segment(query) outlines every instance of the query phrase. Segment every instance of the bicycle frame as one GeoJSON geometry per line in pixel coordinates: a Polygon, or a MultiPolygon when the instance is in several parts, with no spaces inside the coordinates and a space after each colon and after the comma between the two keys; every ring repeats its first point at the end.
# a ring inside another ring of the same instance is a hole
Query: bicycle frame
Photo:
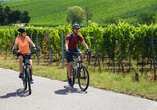
{"type": "Polygon", "coordinates": [[[72,67],[75,71],[74,74],[75,72],[74,76],[76,77],[78,74],[79,69],[80,67],[80,63],[84,66],[83,60],[82,62],[80,56],[82,53],[79,53],[75,52],[73,53],[77,55],[77,59],[74,63],[74,60],[73,63],[72,67]],[[76,65],[74,64],[77,64],[77,67],[75,67],[76,65]]]}
{"type": "MultiPolygon", "coordinates": [[[[23,71],[21,72],[24,72],[27,68],[31,69],[30,64],[28,62],[28,56],[27,55],[23,55],[23,57],[25,60],[25,62],[23,66],[23,71]]],[[[25,72],[25,77],[28,82],[28,77],[26,73],[25,72]]],[[[30,72],[30,78],[31,76],[31,70],[30,72]]]]}

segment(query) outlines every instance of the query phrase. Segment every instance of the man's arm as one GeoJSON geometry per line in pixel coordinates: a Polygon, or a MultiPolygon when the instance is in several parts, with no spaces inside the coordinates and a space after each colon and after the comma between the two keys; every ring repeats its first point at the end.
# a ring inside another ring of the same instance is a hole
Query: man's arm
{"type": "Polygon", "coordinates": [[[65,50],[68,50],[68,46],[69,42],[68,40],[65,40],[65,50]]]}
{"type": "Polygon", "coordinates": [[[84,42],[86,41],[83,41],[81,42],[85,49],[88,50],[89,49],[86,43],[84,42]]]}

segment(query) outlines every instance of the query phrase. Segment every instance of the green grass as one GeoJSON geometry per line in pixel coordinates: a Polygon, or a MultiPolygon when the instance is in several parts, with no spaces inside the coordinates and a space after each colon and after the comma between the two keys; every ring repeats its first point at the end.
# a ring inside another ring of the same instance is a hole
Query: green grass
{"type": "MultiPolygon", "coordinates": [[[[23,11],[27,10],[28,11],[30,16],[31,16],[31,20],[29,24],[31,25],[50,26],[55,26],[67,24],[66,19],[67,11],[68,7],[76,6],[76,5],[81,7],[83,8],[87,6],[91,9],[93,13],[93,17],[91,21],[97,22],[101,25],[105,25],[103,23],[103,19],[107,17],[108,15],[113,14],[114,14],[120,17],[121,18],[126,19],[130,18],[135,17],[135,15],[139,14],[142,10],[147,9],[156,10],[157,8],[156,0],[50,0],[52,1],[48,0],[20,0],[20,1],[0,2],[3,7],[7,6],[8,5],[13,10],[18,10],[16,9],[23,11]]],[[[85,25],[85,21],[82,21],[84,22],[80,25],[85,25]]]]}
{"type": "Polygon", "coordinates": [[[0,26],[0,29],[14,29],[15,26],[0,26]]]}
{"type": "MultiPolygon", "coordinates": [[[[123,93],[136,96],[140,96],[144,98],[147,98],[153,100],[157,100],[157,94],[156,96],[157,87],[156,89],[157,81],[154,81],[150,80],[149,74],[150,76],[154,75],[149,72],[148,71],[147,76],[145,75],[142,76],[139,71],[140,78],[139,76],[139,82],[135,81],[134,76],[134,71],[129,72],[131,73],[126,73],[125,77],[122,76],[122,73],[117,73],[119,72],[113,73],[110,71],[106,71],[104,70],[101,72],[98,71],[98,67],[95,68],[97,69],[93,69],[93,66],[88,66],[88,68],[90,75],[90,86],[91,86],[107,90],[112,91],[123,93]]],[[[46,77],[59,80],[66,81],[67,81],[66,71],[67,71],[66,66],[66,64],[64,69],[62,69],[62,65],[61,63],[57,64],[57,63],[50,64],[42,62],[38,65],[37,62],[33,62],[33,68],[34,74],[39,76],[46,77]]],[[[19,71],[18,63],[18,59],[13,59],[13,57],[11,56],[7,58],[5,57],[1,54],[0,61],[0,67],[13,69],[19,71]]]]}

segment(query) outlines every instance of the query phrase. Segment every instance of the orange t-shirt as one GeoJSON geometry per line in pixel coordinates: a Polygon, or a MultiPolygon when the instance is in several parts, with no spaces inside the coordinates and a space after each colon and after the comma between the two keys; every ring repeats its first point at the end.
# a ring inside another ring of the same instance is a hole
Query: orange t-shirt
{"type": "Polygon", "coordinates": [[[20,41],[22,40],[18,37],[16,38],[15,43],[18,44],[19,48],[18,52],[23,53],[30,53],[29,46],[29,42],[31,41],[29,37],[27,36],[26,36],[24,41],[20,41]]]}

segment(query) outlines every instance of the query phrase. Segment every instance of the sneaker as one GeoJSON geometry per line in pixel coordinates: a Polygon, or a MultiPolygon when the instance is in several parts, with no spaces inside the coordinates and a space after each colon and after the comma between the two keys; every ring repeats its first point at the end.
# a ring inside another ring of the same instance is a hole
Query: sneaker
{"type": "Polygon", "coordinates": [[[20,73],[19,76],[19,78],[24,78],[24,77],[23,73],[20,73]]]}
{"type": "Polygon", "coordinates": [[[34,82],[33,78],[30,82],[32,85],[34,82]]]}
{"type": "Polygon", "coordinates": [[[73,84],[71,80],[72,79],[68,79],[68,82],[70,86],[73,86],[73,84]]]}

